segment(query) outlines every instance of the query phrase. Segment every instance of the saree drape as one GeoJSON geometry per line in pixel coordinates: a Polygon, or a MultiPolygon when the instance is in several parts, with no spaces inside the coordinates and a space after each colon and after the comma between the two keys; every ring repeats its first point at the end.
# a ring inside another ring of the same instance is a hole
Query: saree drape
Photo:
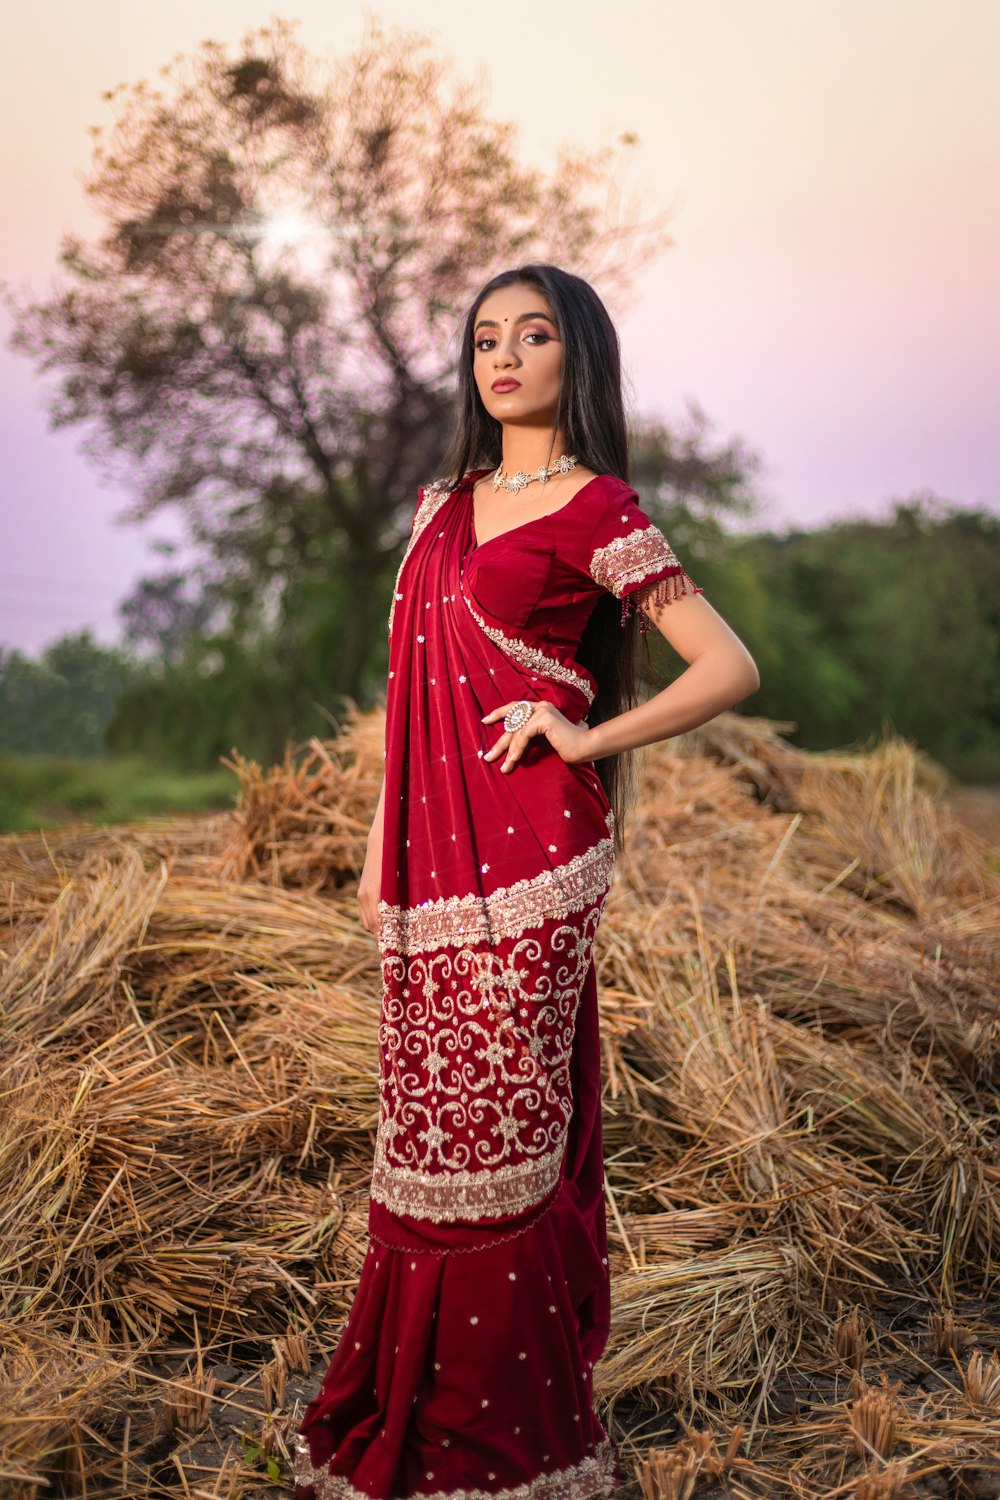
{"type": "Polygon", "coordinates": [[[593,762],[569,765],[539,735],[510,774],[482,758],[503,731],[481,716],[516,699],[547,700],[574,722],[584,722],[598,685],[573,655],[595,602],[608,590],[622,600],[622,619],[641,602],[699,592],[630,488],[607,474],[589,480],[563,508],[477,545],[472,474],[454,490],[434,485],[422,490],[390,608],[383,849],[378,937],[383,991],[379,1036],[379,1112],[370,1195],[368,1248],[349,1316],[325,1377],[299,1428],[295,1466],[296,1500],[404,1500],[416,1494],[443,1500],[586,1500],[622,1483],[619,1455],[593,1408],[591,1383],[611,1325],[600,1100],[600,1048],[593,946],[613,872],[613,814],[593,762]]]}

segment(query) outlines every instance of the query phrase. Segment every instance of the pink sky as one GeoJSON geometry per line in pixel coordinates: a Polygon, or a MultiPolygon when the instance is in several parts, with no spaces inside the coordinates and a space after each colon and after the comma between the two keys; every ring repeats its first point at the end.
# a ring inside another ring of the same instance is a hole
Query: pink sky
{"type": "MultiPolygon", "coordinates": [[[[424,30],[465,75],[484,79],[490,112],[517,125],[525,157],[547,165],[562,141],[596,149],[633,130],[640,140],[627,180],[647,213],[672,205],[675,246],[643,274],[619,325],[639,409],[676,418],[690,396],[706,408],[720,438],[738,433],[764,456],[765,521],[810,525],[838,514],[881,511],[889,499],[929,489],[950,500],[1000,509],[1000,178],[1000,5],[994,0],[664,0],[620,0],[616,5],[541,0],[529,10],[468,5],[468,0],[390,1],[374,10],[382,23],[424,30]]],[[[80,185],[90,154],[89,125],[111,122],[100,92],[124,80],[153,79],[163,63],[209,36],[231,43],[273,14],[273,5],[244,0],[176,0],[168,6],[140,6],[133,0],[45,1],[8,17],[0,69],[0,163],[7,214],[0,275],[8,285],[43,293],[55,273],[60,234],[95,228],[80,185]]],[[[160,566],[148,543],[173,527],[123,528],[114,519],[127,497],[101,485],[79,450],[82,433],[49,433],[39,381],[27,359],[0,351],[2,471],[0,475],[0,643],[34,649],[64,631],[90,624],[105,642],[117,638],[115,606],[137,576],[160,566]]],[[[362,37],[364,10],[302,0],[283,14],[301,19],[301,39],[322,57],[352,48],[362,37]]]]}

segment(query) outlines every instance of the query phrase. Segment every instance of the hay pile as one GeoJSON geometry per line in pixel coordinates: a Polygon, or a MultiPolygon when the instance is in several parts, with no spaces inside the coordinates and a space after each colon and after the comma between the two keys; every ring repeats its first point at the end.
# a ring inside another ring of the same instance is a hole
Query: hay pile
{"type": "MultiPolygon", "coordinates": [[[[894,738],[863,754],[808,755],[786,744],[775,725],[730,714],[645,755],[643,788],[598,937],[605,1077],[604,1112],[615,1323],[594,1394],[647,1500],[733,1495],[884,1497],[997,1491],[987,1472],[1000,1455],[998,1079],[1000,1075],[1000,881],[986,847],[949,815],[933,771],[894,738]]],[[[0,1494],[19,1500],[50,1494],[231,1496],[286,1492],[292,1431],[330,1356],[363,1259],[376,1104],[379,957],[353,897],[382,771],[382,716],[352,714],[340,739],[264,773],[235,758],[241,797],[233,814],[122,830],[81,830],[0,840],[4,1116],[0,1136],[1,1377],[0,1494]]]]}

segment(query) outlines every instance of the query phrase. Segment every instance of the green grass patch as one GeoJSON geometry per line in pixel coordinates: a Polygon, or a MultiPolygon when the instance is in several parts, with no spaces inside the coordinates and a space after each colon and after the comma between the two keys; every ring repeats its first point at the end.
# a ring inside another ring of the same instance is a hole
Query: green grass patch
{"type": "Polygon", "coordinates": [[[67,822],[83,820],[103,824],[140,821],[148,817],[186,814],[232,807],[237,789],[236,778],[223,768],[204,772],[185,772],[130,758],[77,758],[57,756],[23,756],[0,754],[0,832],[9,833],[57,826],[67,822]]]}

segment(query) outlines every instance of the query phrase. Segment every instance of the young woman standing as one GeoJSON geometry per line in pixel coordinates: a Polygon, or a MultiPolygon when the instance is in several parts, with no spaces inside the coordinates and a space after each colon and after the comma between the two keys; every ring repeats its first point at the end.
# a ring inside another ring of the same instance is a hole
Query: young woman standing
{"type": "Polygon", "coordinates": [[[385,772],[358,897],[365,926],[378,937],[384,990],[379,1035],[380,1109],[369,1208],[369,1244],[350,1314],[329,1369],[299,1428],[296,1500],[479,1500],[584,1500],[623,1482],[618,1453],[593,1409],[592,1382],[610,1327],[594,939],[607,897],[627,801],[627,752],[702,724],[758,689],[760,676],[746,648],[703,596],[630,488],[618,338],[601,300],[586,281],[548,265],[528,265],[493,278],[476,297],[463,330],[458,423],[445,479],[422,489],[390,609],[385,772]],[[634,638],[653,623],[689,666],[657,696],[635,705],[634,638]]]}

